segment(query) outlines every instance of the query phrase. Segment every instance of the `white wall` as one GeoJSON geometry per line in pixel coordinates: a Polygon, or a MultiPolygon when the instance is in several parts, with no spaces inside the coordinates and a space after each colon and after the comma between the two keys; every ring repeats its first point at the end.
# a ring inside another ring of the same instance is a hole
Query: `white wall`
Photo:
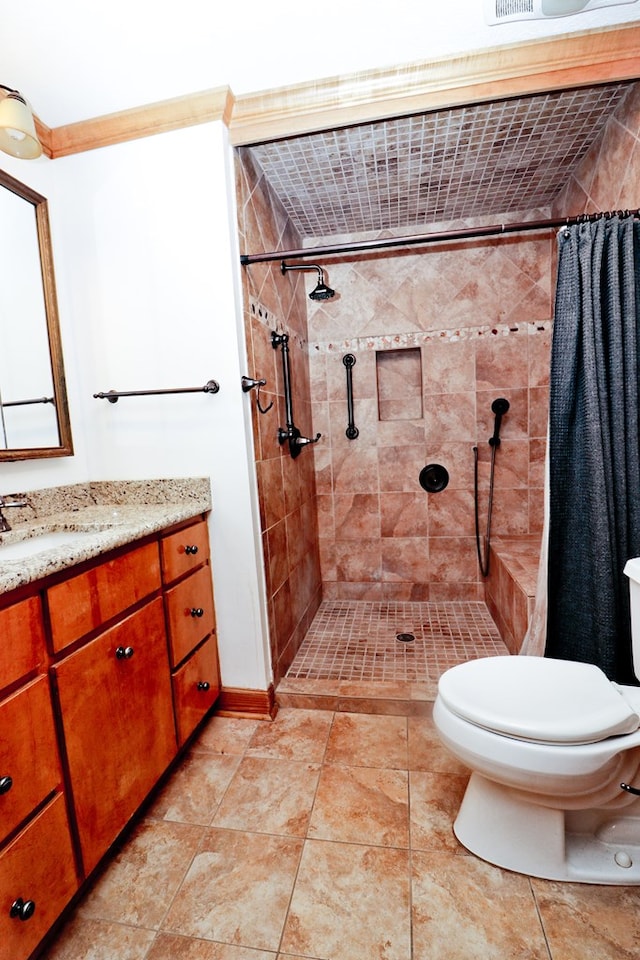
{"type": "MultiPolygon", "coordinates": [[[[0,493],[83,480],[210,476],[214,509],[210,527],[223,685],[265,690],[270,678],[260,542],[248,400],[239,387],[245,364],[232,159],[225,125],[216,122],[64,158],[48,165],[50,208],[65,358],[76,456],[68,460],[0,465],[0,493]],[[219,381],[220,393],[124,398],[113,404],[92,397],[98,391],[164,389],[203,386],[210,378],[219,381]]],[[[24,163],[13,175],[27,179],[24,163]]]]}

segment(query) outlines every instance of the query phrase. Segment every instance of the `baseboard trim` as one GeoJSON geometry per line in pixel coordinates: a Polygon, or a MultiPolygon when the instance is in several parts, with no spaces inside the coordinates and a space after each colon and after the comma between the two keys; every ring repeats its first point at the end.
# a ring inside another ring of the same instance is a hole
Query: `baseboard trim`
{"type": "Polygon", "coordinates": [[[273,720],[277,713],[278,708],[275,698],[275,692],[272,684],[267,690],[256,690],[236,688],[222,688],[215,710],[216,715],[231,717],[273,720]]]}

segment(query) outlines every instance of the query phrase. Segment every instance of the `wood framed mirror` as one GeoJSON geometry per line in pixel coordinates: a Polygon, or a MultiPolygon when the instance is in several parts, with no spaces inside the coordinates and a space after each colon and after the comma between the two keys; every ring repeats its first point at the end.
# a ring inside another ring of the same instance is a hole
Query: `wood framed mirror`
{"type": "Polygon", "coordinates": [[[0,461],[69,456],[73,455],[73,447],[64,370],[47,199],[1,170],[0,171],[0,320],[0,461]]]}

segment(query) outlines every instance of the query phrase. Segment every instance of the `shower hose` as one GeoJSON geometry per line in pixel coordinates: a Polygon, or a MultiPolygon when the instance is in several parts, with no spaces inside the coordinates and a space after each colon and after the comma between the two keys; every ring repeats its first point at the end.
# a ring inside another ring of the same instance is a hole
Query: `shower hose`
{"type": "Polygon", "coordinates": [[[484,558],[481,542],[479,523],[479,502],[478,479],[478,446],[473,446],[474,458],[474,494],[475,516],[475,529],[477,553],[482,576],[486,578],[489,572],[490,560],[490,543],[494,482],[494,473],[497,444],[493,444],[491,450],[489,495],[488,504],[486,529],[484,539],[484,558]]]}

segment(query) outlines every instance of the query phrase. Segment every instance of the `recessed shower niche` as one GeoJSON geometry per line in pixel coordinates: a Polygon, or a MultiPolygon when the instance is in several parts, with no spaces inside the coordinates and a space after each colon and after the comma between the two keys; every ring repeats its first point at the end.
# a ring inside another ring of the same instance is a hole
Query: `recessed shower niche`
{"type": "Polygon", "coordinates": [[[404,348],[376,352],[377,397],[378,401],[378,420],[383,421],[422,419],[423,415],[422,382],[422,361],[420,348],[404,348]]]}

